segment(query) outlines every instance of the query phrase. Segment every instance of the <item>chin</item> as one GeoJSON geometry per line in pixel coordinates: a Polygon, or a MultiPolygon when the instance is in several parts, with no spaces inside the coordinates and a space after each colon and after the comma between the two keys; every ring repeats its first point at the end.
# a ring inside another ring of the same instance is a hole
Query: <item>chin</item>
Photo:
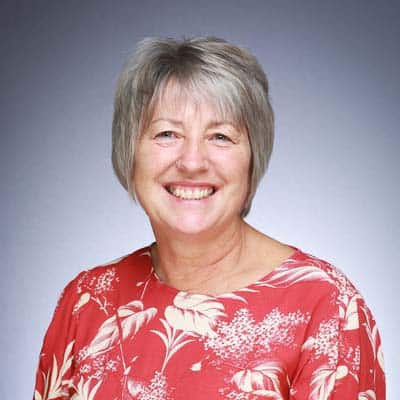
{"type": "Polygon", "coordinates": [[[227,226],[231,226],[241,218],[239,214],[230,215],[223,212],[218,213],[210,211],[211,212],[195,214],[197,213],[181,215],[177,215],[167,221],[168,230],[170,230],[179,234],[183,234],[193,236],[200,236],[220,230],[227,226]]]}
{"type": "Polygon", "coordinates": [[[207,221],[208,218],[192,216],[187,217],[182,217],[177,219],[174,224],[170,224],[170,228],[175,232],[184,234],[189,235],[199,235],[206,232],[211,231],[216,227],[216,222],[211,221],[207,221]]]}

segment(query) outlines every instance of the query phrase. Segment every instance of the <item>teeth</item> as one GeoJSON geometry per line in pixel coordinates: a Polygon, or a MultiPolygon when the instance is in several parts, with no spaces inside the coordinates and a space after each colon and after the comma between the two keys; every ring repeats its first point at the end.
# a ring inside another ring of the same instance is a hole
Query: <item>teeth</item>
{"type": "Polygon", "coordinates": [[[209,188],[201,189],[197,188],[192,190],[192,189],[177,187],[168,187],[168,191],[175,196],[182,199],[189,200],[199,200],[205,198],[209,196],[214,192],[213,188],[209,188]]]}

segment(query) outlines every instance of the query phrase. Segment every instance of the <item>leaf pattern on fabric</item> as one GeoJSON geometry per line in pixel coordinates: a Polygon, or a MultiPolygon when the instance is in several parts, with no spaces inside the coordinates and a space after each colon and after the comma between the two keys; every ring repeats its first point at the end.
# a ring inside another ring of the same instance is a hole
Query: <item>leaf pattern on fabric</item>
{"type": "Polygon", "coordinates": [[[192,294],[184,292],[179,292],[175,297],[173,301],[173,305],[165,308],[165,318],[169,325],[174,328],[195,333],[201,336],[210,336],[215,335],[213,328],[218,318],[225,316],[224,309],[224,305],[213,297],[205,295],[196,294],[192,294]]]}
{"type": "Polygon", "coordinates": [[[232,381],[238,390],[244,392],[253,394],[258,396],[272,398],[270,399],[283,400],[284,398],[284,394],[288,392],[288,387],[289,385],[288,378],[285,372],[278,362],[266,361],[249,368],[239,371],[233,376],[232,381]]]}
{"type": "Polygon", "coordinates": [[[328,275],[323,271],[317,267],[313,266],[298,266],[294,267],[289,263],[285,264],[285,265],[278,268],[269,275],[263,280],[258,282],[253,286],[264,286],[274,288],[286,288],[301,282],[314,281],[323,281],[332,282],[328,275]]]}
{"type": "Polygon", "coordinates": [[[92,388],[90,388],[91,384],[91,380],[86,381],[85,383],[82,377],[79,382],[75,388],[75,393],[71,398],[71,400],[94,400],[97,392],[102,382],[101,380],[94,384],[92,388]]]}
{"type": "Polygon", "coordinates": [[[234,293],[225,293],[227,294],[223,294],[216,296],[219,299],[223,300],[228,299],[236,301],[241,301],[239,302],[247,303],[246,299],[245,298],[234,293]]]}
{"type": "Polygon", "coordinates": [[[342,272],[323,261],[299,251],[260,281],[231,293],[213,296],[175,291],[153,278],[149,248],[134,253],[111,265],[83,272],[67,286],[59,302],[44,341],[33,400],[59,400],[63,398],[74,400],[171,400],[175,399],[282,400],[298,399],[321,400],[350,398],[360,400],[383,400],[385,396],[382,347],[376,323],[360,294],[342,272]]]}
{"type": "Polygon", "coordinates": [[[34,395],[35,400],[49,400],[58,398],[63,396],[68,395],[68,390],[69,382],[63,379],[64,378],[71,366],[73,358],[71,354],[73,349],[74,341],[71,341],[65,349],[63,359],[59,370],[58,366],[57,359],[55,355],[53,355],[53,361],[52,368],[47,371],[47,373],[42,372],[43,379],[44,383],[44,388],[41,394],[37,389],[34,395]]]}
{"type": "Polygon", "coordinates": [[[372,390],[366,390],[368,391],[360,392],[358,396],[358,400],[376,400],[376,395],[374,391],[372,390]]]}
{"type": "Polygon", "coordinates": [[[377,359],[379,365],[382,371],[384,371],[384,358],[377,325],[370,315],[369,310],[365,307],[361,307],[361,311],[362,311],[365,317],[366,322],[363,324],[371,344],[371,346],[375,359],[377,359]]]}
{"type": "Polygon", "coordinates": [[[362,297],[358,295],[354,295],[350,300],[345,310],[344,311],[342,307],[340,307],[340,316],[345,320],[343,328],[345,330],[354,330],[359,328],[358,304],[357,303],[358,300],[362,297]]]}
{"type": "Polygon", "coordinates": [[[327,365],[321,367],[314,372],[312,376],[311,383],[311,389],[310,400],[328,400],[333,390],[336,380],[344,378],[348,374],[348,370],[346,366],[340,366],[335,370],[333,370],[327,365]]]}
{"type": "Polygon", "coordinates": [[[143,302],[135,300],[125,305],[119,307],[116,314],[106,320],[100,327],[97,334],[90,343],[87,349],[87,356],[93,357],[109,350],[114,346],[119,343],[120,337],[120,332],[118,322],[118,318],[122,328],[122,340],[131,339],[143,325],[147,323],[156,315],[157,311],[155,308],[143,309],[143,302]]]}
{"type": "Polygon", "coordinates": [[[192,332],[188,331],[184,331],[178,332],[176,328],[172,326],[165,320],[161,319],[161,322],[165,329],[165,333],[155,330],[151,331],[160,337],[165,347],[166,352],[162,366],[161,372],[163,372],[167,364],[172,356],[179,350],[184,346],[194,341],[193,337],[197,336],[192,332]]]}

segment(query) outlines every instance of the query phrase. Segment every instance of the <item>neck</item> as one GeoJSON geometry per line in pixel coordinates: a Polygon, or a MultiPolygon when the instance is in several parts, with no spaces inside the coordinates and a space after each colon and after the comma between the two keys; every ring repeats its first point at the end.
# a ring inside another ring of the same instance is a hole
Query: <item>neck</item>
{"type": "Polygon", "coordinates": [[[179,290],[190,292],[198,292],[211,293],[221,291],[228,277],[236,273],[247,248],[246,243],[250,228],[243,220],[239,219],[222,231],[216,231],[201,235],[179,235],[161,232],[153,228],[156,238],[156,243],[152,249],[152,258],[155,271],[161,280],[167,284],[179,290]]]}

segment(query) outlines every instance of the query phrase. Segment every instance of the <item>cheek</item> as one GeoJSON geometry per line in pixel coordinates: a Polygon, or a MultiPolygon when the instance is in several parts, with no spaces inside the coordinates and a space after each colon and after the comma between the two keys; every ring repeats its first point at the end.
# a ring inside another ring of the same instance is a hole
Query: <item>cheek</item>
{"type": "Polygon", "coordinates": [[[140,197],[141,193],[146,190],[146,182],[148,182],[151,173],[152,163],[150,162],[151,156],[143,145],[136,147],[134,163],[133,174],[133,180],[135,192],[137,197],[140,197]]]}
{"type": "Polygon", "coordinates": [[[227,152],[218,152],[213,159],[215,163],[219,168],[222,171],[233,178],[244,179],[248,179],[250,167],[250,153],[243,149],[234,154],[227,152]]]}
{"type": "Polygon", "coordinates": [[[173,158],[170,151],[166,151],[166,149],[162,148],[158,148],[157,146],[151,147],[144,146],[137,151],[135,158],[134,179],[149,179],[155,178],[167,169],[169,165],[173,162],[173,158]]]}

